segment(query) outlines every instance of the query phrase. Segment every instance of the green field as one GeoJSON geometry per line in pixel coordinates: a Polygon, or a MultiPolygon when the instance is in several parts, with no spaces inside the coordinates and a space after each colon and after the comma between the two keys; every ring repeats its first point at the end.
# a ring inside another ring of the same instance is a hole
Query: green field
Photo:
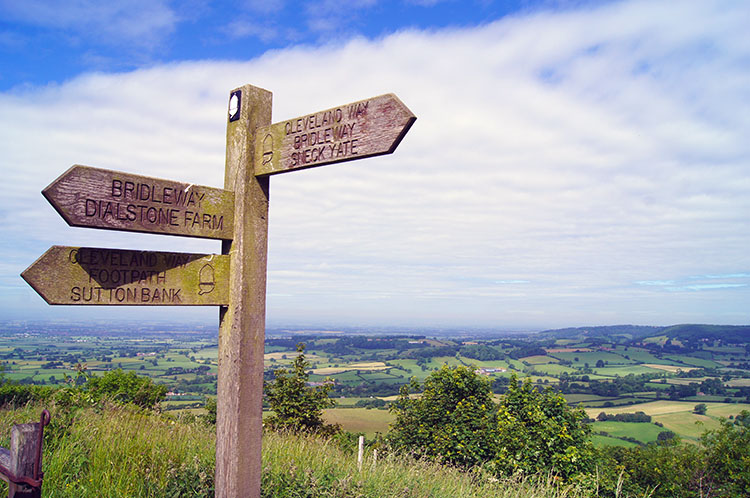
{"type": "MultiPolygon", "coordinates": [[[[326,415],[340,421],[345,428],[370,433],[387,431],[389,415],[387,411],[354,407],[358,400],[392,398],[413,376],[421,383],[443,365],[507,370],[503,372],[492,372],[485,378],[492,382],[496,400],[504,385],[498,380],[516,375],[521,379],[530,378],[537,388],[562,386],[569,403],[585,407],[596,416],[601,410],[610,413],[644,411],[688,440],[696,440],[704,430],[718,427],[719,418],[735,414],[750,405],[723,403],[728,397],[732,401],[748,399],[746,390],[750,385],[750,368],[743,372],[741,363],[750,360],[744,346],[709,345],[705,342],[675,354],[674,349],[644,348],[640,341],[625,343],[621,335],[599,338],[558,339],[554,348],[547,341],[537,349],[533,339],[460,339],[363,335],[347,336],[340,332],[324,334],[307,331],[303,335],[267,340],[264,361],[267,381],[276,369],[289,366],[296,356],[296,343],[305,342],[310,382],[320,382],[327,378],[336,381],[331,396],[341,399],[341,408],[326,415]],[[719,394],[695,396],[677,388],[720,376],[725,388],[719,394]],[[505,355],[505,360],[480,361],[461,355],[462,348],[483,344],[505,355]],[[710,407],[703,418],[692,413],[694,406],[703,401],[710,407]],[[679,371],[704,368],[721,368],[698,372],[696,377],[678,377],[679,371]],[[618,380],[616,388],[610,389],[593,381],[611,382],[634,374],[628,378],[618,380]],[[540,348],[550,353],[514,359],[527,351],[540,352],[540,348]],[[654,376],[656,381],[636,377],[640,374],[654,376]],[[422,348],[435,348],[433,358],[422,348]],[[681,401],[665,400],[670,397],[681,396],[681,401]],[[621,394],[604,397],[595,393],[621,394]],[[597,369],[596,362],[604,362],[605,366],[597,369]]],[[[103,332],[51,335],[29,333],[0,335],[0,358],[6,380],[28,383],[58,385],[77,376],[76,365],[83,365],[87,375],[99,375],[108,370],[120,368],[146,376],[166,385],[170,391],[196,396],[198,401],[216,394],[218,346],[215,331],[209,334],[154,332],[138,335],[129,330],[113,335],[103,332]]],[[[196,403],[193,399],[173,397],[163,405],[166,410],[196,403]]],[[[655,434],[640,434],[637,439],[652,440],[655,434]]],[[[665,344],[666,337],[656,337],[652,344],[665,344]]],[[[603,444],[611,439],[597,438],[603,444]]]]}
{"type": "Polygon", "coordinates": [[[639,365],[633,364],[633,365],[617,367],[592,368],[595,373],[601,375],[611,377],[619,376],[623,377],[630,374],[647,374],[662,373],[665,371],[655,368],[648,367],[638,364],[639,365]]]}
{"type": "Polygon", "coordinates": [[[697,358],[693,356],[679,355],[674,355],[665,357],[678,363],[687,365],[688,366],[693,366],[707,368],[718,368],[722,367],[722,365],[714,361],[707,359],[697,358]]]}
{"type": "Polygon", "coordinates": [[[645,443],[656,441],[659,433],[666,430],[651,423],[640,422],[640,423],[609,421],[598,421],[590,425],[594,433],[605,432],[614,437],[631,437],[645,443]]]}
{"type": "Polygon", "coordinates": [[[383,434],[387,432],[389,424],[393,422],[395,418],[388,410],[380,409],[352,408],[333,408],[324,411],[324,420],[330,424],[340,424],[344,430],[357,433],[361,432],[371,438],[378,432],[383,434]]]}
{"type": "Polygon", "coordinates": [[[597,447],[607,447],[614,446],[631,447],[635,447],[639,445],[633,442],[606,436],[595,434],[591,436],[592,443],[597,447]]]}
{"type": "Polygon", "coordinates": [[[621,355],[613,352],[603,351],[594,351],[590,352],[569,352],[553,353],[549,356],[562,360],[570,361],[576,367],[583,367],[587,362],[593,368],[596,364],[600,360],[610,365],[623,365],[635,363],[635,361],[626,359],[621,355]]]}
{"type": "Polygon", "coordinates": [[[564,372],[572,375],[581,373],[577,369],[561,365],[554,363],[549,363],[547,364],[538,364],[533,367],[535,371],[543,373],[552,376],[558,376],[564,372]]]}
{"type": "Polygon", "coordinates": [[[590,418],[594,418],[602,411],[613,414],[622,413],[630,413],[641,411],[652,416],[652,421],[662,423],[664,428],[672,431],[687,440],[697,440],[703,432],[720,427],[719,419],[736,415],[743,410],[750,410],[750,404],[707,403],[707,415],[698,415],[693,413],[696,402],[689,402],[665,400],[661,400],[630,406],[623,406],[603,408],[585,408],[590,418]]]}

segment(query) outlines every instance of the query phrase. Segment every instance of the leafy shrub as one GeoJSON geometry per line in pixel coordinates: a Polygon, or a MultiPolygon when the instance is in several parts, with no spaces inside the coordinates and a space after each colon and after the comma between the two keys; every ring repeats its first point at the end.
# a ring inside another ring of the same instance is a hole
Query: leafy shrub
{"type": "Polygon", "coordinates": [[[304,354],[305,345],[300,343],[297,347],[298,354],[293,363],[293,370],[279,369],[275,371],[275,381],[264,383],[264,390],[266,398],[274,414],[264,420],[264,426],[272,430],[282,430],[295,432],[306,431],[313,432],[334,433],[340,430],[338,426],[326,425],[322,418],[322,409],[335,406],[335,402],[328,397],[328,393],[333,387],[331,383],[313,387],[307,386],[308,376],[307,371],[310,365],[306,360],[304,354]]]}
{"type": "Polygon", "coordinates": [[[562,395],[548,387],[542,391],[537,390],[528,378],[520,385],[515,375],[511,379],[508,390],[500,404],[497,416],[498,422],[498,432],[497,452],[492,464],[497,474],[512,475],[517,473],[530,474],[550,472],[565,478],[587,471],[593,463],[594,450],[589,440],[590,428],[584,421],[588,418],[582,408],[571,408],[562,395]]]}
{"type": "Polygon", "coordinates": [[[679,444],[679,437],[663,443],[632,448],[612,447],[600,450],[598,468],[600,496],[608,497],[625,496],[650,496],[654,498],[693,498],[715,496],[707,492],[711,487],[705,475],[701,449],[693,445],[679,444]]]}
{"type": "Polygon", "coordinates": [[[641,423],[649,423],[652,421],[652,417],[639,410],[638,412],[632,413],[609,414],[602,412],[595,418],[599,421],[614,421],[618,422],[641,423]]]}
{"type": "Polygon", "coordinates": [[[707,431],[702,437],[702,442],[706,449],[706,462],[708,471],[717,484],[717,496],[727,497],[742,496],[750,496],[750,412],[743,410],[733,421],[721,420],[721,428],[711,431],[707,431]]]}
{"type": "Polygon", "coordinates": [[[0,406],[12,405],[17,406],[25,405],[30,402],[44,401],[50,398],[54,392],[54,388],[51,387],[22,384],[3,383],[0,387],[0,406]]]}
{"type": "Polygon", "coordinates": [[[121,369],[109,371],[98,377],[90,377],[86,385],[86,391],[94,402],[98,401],[104,398],[123,404],[131,403],[142,408],[151,409],[165,397],[167,392],[166,386],[154,383],[151,378],[137,375],[133,372],[124,373],[121,369]]]}
{"type": "Polygon", "coordinates": [[[464,366],[450,367],[444,365],[441,369],[432,373],[424,382],[422,395],[418,398],[410,398],[410,392],[419,390],[419,384],[413,380],[411,384],[402,387],[397,401],[392,404],[391,410],[397,417],[388,436],[391,445],[402,452],[420,454],[438,458],[455,465],[472,466],[488,461],[494,457],[496,434],[496,406],[492,399],[491,385],[489,381],[477,375],[473,369],[464,366]]]}

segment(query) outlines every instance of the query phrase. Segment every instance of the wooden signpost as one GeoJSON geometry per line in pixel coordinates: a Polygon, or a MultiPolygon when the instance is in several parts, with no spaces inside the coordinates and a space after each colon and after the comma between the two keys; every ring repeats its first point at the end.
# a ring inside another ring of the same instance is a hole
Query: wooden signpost
{"type": "Polygon", "coordinates": [[[76,165],[64,173],[42,192],[67,223],[73,226],[222,239],[221,254],[212,255],[77,247],[53,246],[21,275],[49,304],[106,305],[219,305],[219,356],[215,495],[219,497],[252,498],[260,497],[263,369],[269,194],[269,176],[279,173],[392,153],[417,118],[394,94],[387,94],[271,124],[271,92],[247,84],[230,92],[224,190],[76,165]]]}
{"type": "Polygon", "coordinates": [[[340,106],[278,123],[258,129],[255,136],[255,175],[268,175],[390,153],[394,151],[416,119],[409,109],[392,93],[340,106]]]}
{"type": "Polygon", "coordinates": [[[229,257],[225,255],[212,255],[78,247],[53,246],[20,275],[51,305],[225,305],[229,304],[229,257]]]}
{"type": "Polygon", "coordinates": [[[41,192],[70,226],[190,236],[217,239],[231,239],[233,235],[234,193],[230,191],[78,165],[74,165],[41,192]]]}

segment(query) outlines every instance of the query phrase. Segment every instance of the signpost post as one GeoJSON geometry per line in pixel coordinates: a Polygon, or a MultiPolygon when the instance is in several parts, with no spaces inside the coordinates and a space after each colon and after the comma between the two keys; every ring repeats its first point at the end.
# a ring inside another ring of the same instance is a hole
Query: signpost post
{"type": "Polygon", "coordinates": [[[395,95],[387,94],[271,124],[271,92],[248,85],[231,91],[227,129],[224,190],[76,165],[64,173],[42,192],[69,225],[73,226],[222,239],[221,254],[211,255],[113,249],[53,246],[21,275],[49,304],[102,305],[219,305],[219,356],[215,490],[217,497],[256,498],[260,497],[263,369],[269,196],[269,176],[279,173],[392,153],[417,119],[395,95]]]}

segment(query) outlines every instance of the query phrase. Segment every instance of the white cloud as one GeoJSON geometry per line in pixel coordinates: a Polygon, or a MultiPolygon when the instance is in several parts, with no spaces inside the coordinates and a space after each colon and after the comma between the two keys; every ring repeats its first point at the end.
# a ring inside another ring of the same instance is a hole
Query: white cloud
{"type": "Polygon", "coordinates": [[[116,43],[127,42],[138,47],[152,47],[173,31],[177,18],[167,0],[122,0],[114,1],[82,0],[66,0],[62,2],[51,0],[25,0],[21,2],[13,0],[0,0],[0,11],[7,20],[12,20],[34,26],[64,30],[79,38],[94,38],[100,43],[116,43]]]}
{"type": "Polygon", "coordinates": [[[0,147],[7,188],[0,204],[7,239],[1,244],[12,270],[1,278],[4,285],[23,285],[15,275],[52,243],[218,252],[218,243],[67,228],[38,192],[74,162],[221,187],[223,175],[226,98],[232,88],[248,82],[274,91],[274,121],[393,91],[419,118],[394,155],[272,177],[269,255],[269,320],[527,326],[548,326],[604,323],[747,322],[748,287],[742,282],[714,282],[710,292],[663,292],[669,284],[707,288],[712,282],[684,282],[688,275],[729,275],[750,267],[750,170],[748,68],[749,44],[744,41],[749,7],[736,3],[684,2],[678,10],[672,3],[632,1],[602,7],[514,16],[480,28],[431,32],[404,31],[376,41],[354,39],[343,44],[275,51],[249,62],[201,62],[170,65],[124,74],[90,74],[65,84],[0,95],[0,147]]]}

